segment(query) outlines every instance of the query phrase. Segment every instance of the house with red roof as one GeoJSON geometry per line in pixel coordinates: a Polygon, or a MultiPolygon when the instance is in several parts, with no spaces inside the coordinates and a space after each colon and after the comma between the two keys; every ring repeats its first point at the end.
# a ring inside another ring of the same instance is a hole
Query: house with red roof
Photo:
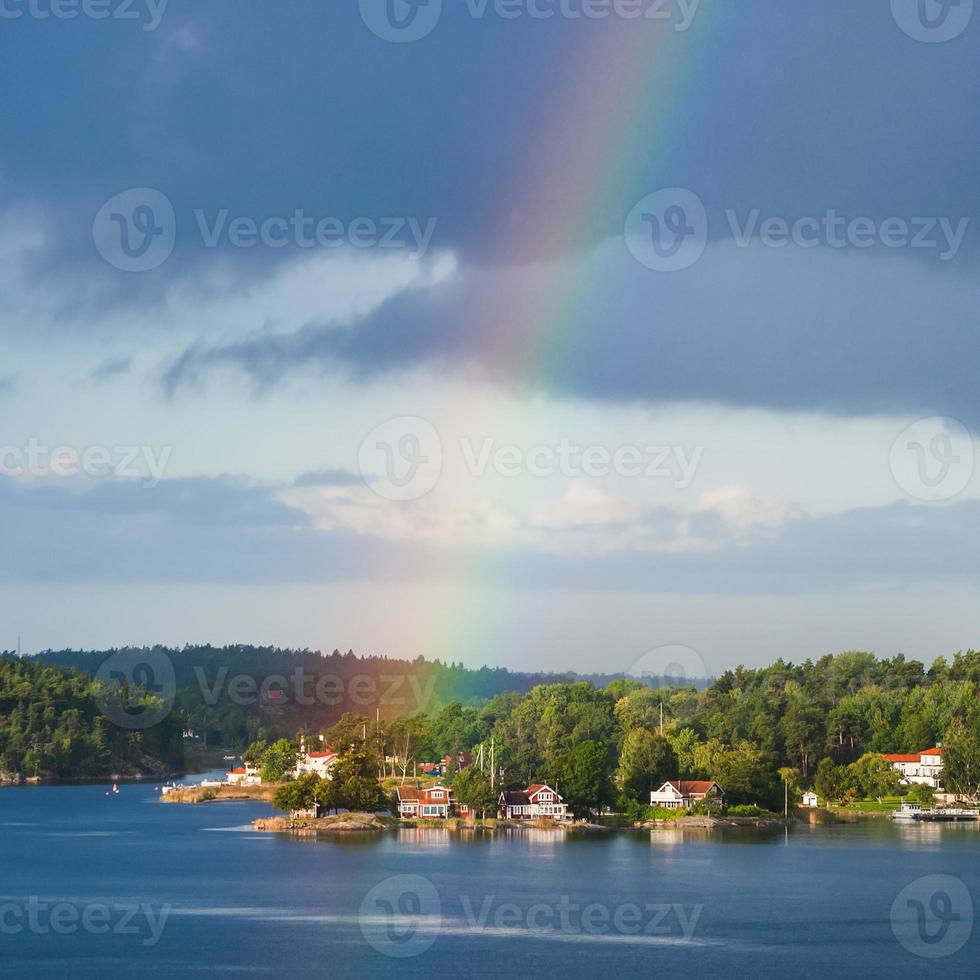
{"type": "Polygon", "coordinates": [[[455,805],[451,789],[443,785],[438,785],[425,789],[414,787],[400,786],[396,788],[397,798],[397,810],[400,817],[407,818],[421,818],[444,819],[452,815],[455,805]]]}
{"type": "Polygon", "coordinates": [[[305,774],[314,773],[323,778],[332,779],[332,770],[338,759],[338,754],[331,746],[322,751],[312,752],[301,751],[297,758],[295,773],[297,778],[305,774]]]}
{"type": "Polygon", "coordinates": [[[940,746],[930,748],[914,754],[886,754],[882,757],[900,774],[902,781],[908,784],[924,784],[936,789],[940,787],[942,764],[942,750],[940,746]]]}
{"type": "Polygon", "coordinates": [[[226,783],[230,785],[260,785],[262,782],[258,767],[246,762],[243,766],[232,768],[226,775],[226,783]]]}
{"type": "Polygon", "coordinates": [[[500,819],[529,820],[548,819],[556,821],[562,821],[568,818],[567,805],[557,791],[546,784],[533,784],[522,790],[510,790],[501,793],[498,805],[498,815],[500,819]]]}
{"type": "Polygon", "coordinates": [[[657,790],[650,792],[650,806],[668,809],[691,809],[696,803],[709,803],[723,808],[725,803],[725,793],[716,782],[703,780],[672,780],[665,783],[657,790]]]}

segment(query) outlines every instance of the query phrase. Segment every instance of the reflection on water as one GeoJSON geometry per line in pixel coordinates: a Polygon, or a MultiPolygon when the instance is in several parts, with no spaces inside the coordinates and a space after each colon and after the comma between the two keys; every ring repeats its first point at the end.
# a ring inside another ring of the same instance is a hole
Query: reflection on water
{"type": "Polygon", "coordinates": [[[315,980],[416,979],[447,972],[486,977],[517,975],[547,957],[547,974],[573,980],[612,975],[746,976],[758,980],[784,980],[787,974],[878,977],[915,973],[954,979],[976,976],[980,928],[956,954],[930,963],[916,961],[896,939],[890,919],[893,903],[909,886],[935,875],[952,876],[980,902],[980,827],[973,824],[896,824],[884,818],[821,826],[707,829],[666,827],[647,831],[584,834],[533,828],[487,832],[403,827],[388,833],[300,837],[251,831],[250,820],[270,813],[267,806],[250,802],[193,806],[159,805],[151,786],[124,786],[119,797],[106,797],[102,786],[0,791],[3,822],[0,846],[3,901],[139,902],[172,909],[158,944],[150,949],[124,935],[3,935],[0,939],[0,976],[92,980],[198,976],[203,970],[315,980]],[[388,908],[413,914],[420,907],[427,932],[416,956],[389,956],[410,933],[385,919],[388,908]],[[652,928],[668,923],[669,931],[651,938],[601,924],[637,915],[652,928]],[[407,880],[435,899],[435,909],[413,902],[396,883],[407,880]],[[598,929],[579,927],[588,908],[597,914],[598,929]],[[567,907],[572,929],[560,924],[567,907]]]}

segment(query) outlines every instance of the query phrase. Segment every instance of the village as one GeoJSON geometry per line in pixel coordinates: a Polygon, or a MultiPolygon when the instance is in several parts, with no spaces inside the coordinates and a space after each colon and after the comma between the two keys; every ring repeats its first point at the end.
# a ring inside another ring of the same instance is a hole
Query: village
{"type": "MultiPolygon", "coordinates": [[[[476,759],[470,751],[461,751],[438,761],[415,763],[411,777],[405,772],[390,793],[390,810],[404,821],[443,821],[456,819],[467,823],[486,818],[517,823],[569,825],[577,819],[559,790],[559,782],[531,782],[524,787],[495,789],[496,773],[487,764],[481,744],[476,759]],[[475,767],[488,778],[493,795],[479,806],[459,796],[454,787],[460,776],[475,767]]],[[[890,814],[896,820],[951,820],[980,819],[977,809],[957,807],[958,795],[944,792],[941,783],[943,766],[941,745],[910,754],[885,754],[881,756],[905,791],[923,786],[931,805],[922,807],[922,792],[903,800],[890,814]]],[[[293,820],[318,820],[331,808],[329,804],[302,792],[301,786],[315,787],[320,780],[330,784],[342,755],[320,735],[318,748],[309,748],[303,736],[293,763],[283,782],[294,787],[293,801],[303,797],[299,806],[282,806],[293,820]]],[[[723,815],[729,810],[726,792],[717,781],[674,778],[649,791],[649,809],[677,816],[693,813],[723,815]]],[[[203,780],[201,789],[263,787],[263,767],[255,761],[238,760],[222,780],[203,780]]],[[[785,817],[791,808],[804,812],[833,807],[835,801],[821,796],[813,788],[786,799],[785,817]]],[[[384,760],[394,771],[397,758],[384,760]]],[[[176,787],[163,787],[164,796],[176,787]]]]}

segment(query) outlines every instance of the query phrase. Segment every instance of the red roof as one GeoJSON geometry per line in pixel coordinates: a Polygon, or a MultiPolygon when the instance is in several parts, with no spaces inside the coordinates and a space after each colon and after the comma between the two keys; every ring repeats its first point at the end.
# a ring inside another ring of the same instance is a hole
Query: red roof
{"type": "Polygon", "coordinates": [[[707,780],[705,781],[682,781],[676,785],[682,792],[694,794],[707,793],[713,787],[718,785],[713,781],[707,780]]]}
{"type": "Polygon", "coordinates": [[[708,780],[671,780],[667,782],[678,791],[683,796],[704,796],[710,791],[712,787],[717,787],[719,791],[723,793],[720,786],[714,781],[708,780]]]}
{"type": "Polygon", "coordinates": [[[243,775],[246,774],[246,770],[243,768],[237,768],[230,770],[230,774],[239,774],[243,775]]]}
{"type": "Polygon", "coordinates": [[[933,747],[914,754],[886,754],[882,757],[890,762],[903,763],[916,763],[921,762],[921,757],[926,756],[941,756],[942,752],[941,747],[933,747]]]}
{"type": "Polygon", "coordinates": [[[555,793],[556,798],[561,802],[563,798],[547,784],[531,784],[526,790],[520,791],[506,791],[501,794],[501,800],[505,805],[518,806],[525,806],[530,805],[533,797],[543,790],[548,790],[555,793]]]}
{"type": "Polygon", "coordinates": [[[316,759],[333,757],[337,754],[332,751],[326,751],[324,752],[316,752],[308,753],[308,757],[311,759],[316,759]]]}
{"type": "Polygon", "coordinates": [[[400,802],[417,802],[421,804],[447,805],[451,803],[451,790],[446,787],[434,787],[430,789],[423,789],[412,787],[397,787],[397,794],[400,802]],[[431,794],[435,790],[440,790],[443,795],[434,799],[431,794]]]}

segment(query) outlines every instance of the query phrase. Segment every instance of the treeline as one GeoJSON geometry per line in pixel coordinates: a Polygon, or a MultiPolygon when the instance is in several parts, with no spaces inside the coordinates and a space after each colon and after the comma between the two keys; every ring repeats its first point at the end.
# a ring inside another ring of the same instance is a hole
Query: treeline
{"type": "Polygon", "coordinates": [[[183,764],[183,746],[178,718],[169,716],[145,731],[127,729],[109,720],[119,711],[140,710],[153,702],[144,691],[125,691],[100,685],[88,674],[10,655],[0,655],[0,778],[7,780],[32,777],[93,778],[118,774],[122,776],[158,771],[162,773],[179,771],[183,764]]]}
{"type": "MultiPolygon", "coordinates": [[[[780,806],[786,781],[796,788],[813,786],[822,763],[824,786],[869,795],[884,785],[881,764],[865,758],[883,753],[913,753],[943,742],[947,785],[963,793],[980,787],[980,653],[971,650],[926,665],[899,655],[888,660],[855,651],[796,664],[781,659],[766,668],[729,670],[704,688],[619,677],[584,680],[572,675],[520,674],[501,669],[468,670],[460,665],[383,658],[243,646],[223,648],[152,649],[170,658],[178,685],[174,708],[168,717],[171,732],[178,718],[214,743],[238,750],[259,739],[269,745],[304,734],[312,741],[322,734],[341,750],[353,746],[369,755],[371,768],[380,776],[410,777],[420,764],[492,744],[503,785],[516,787],[532,781],[560,782],[579,796],[579,805],[643,800],[650,789],[669,778],[710,778],[720,782],[732,802],[780,806]]],[[[94,673],[113,652],[84,653],[44,653],[40,661],[68,663],[94,673]]]]}
{"type": "Polygon", "coordinates": [[[705,691],[678,687],[650,688],[635,680],[619,679],[600,689],[587,682],[554,683],[498,694],[482,705],[448,704],[438,711],[385,722],[351,713],[328,731],[325,738],[342,750],[352,746],[372,754],[380,776],[411,777],[419,764],[483,747],[486,762],[492,740],[501,786],[520,787],[534,781],[558,782],[572,806],[584,811],[617,804],[628,809],[648,800],[648,791],[670,778],[717,779],[733,804],[760,804],[781,810],[785,781],[794,791],[813,786],[821,770],[820,789],[875,797],[898,790],[893,772],[880,758],[880,753],[914,753],[944,742],[948,786],[967,795],[980,790],[980,653],[968,651],[929,666],[900,656],[880,660],[867,653],[846,653],[796,665],[781,660],[766,668],[729,670],[705,691]]]}
{"type": "MultiPolygon", "coordinates": [[[[513,672],[503,668],[484,667],[477,669],[418,658],[412,661],[344,653],[242,645],[223,646],[189,645],[179,649],[162,646],[120,650],[88,651],[72,650],[46,651],[35,658],[45,663],[80,670],[94,676],[108,659],[140,652],[152,664],[165,657],[172,665],[176,686],[175,707],[204,742],[238,750],[260,737],[270,742],[302,730],[324,730],[351,712],[385,720],[421,713],[432,714],[451,702],[478,706],[503,693],[525,693],[542,684],[587,681],[600,688],[625,675],[578,675],[574,673],[513,672]]],[[[659,686],[665,678],[645,678],[647,686],[659,686]]]]}

